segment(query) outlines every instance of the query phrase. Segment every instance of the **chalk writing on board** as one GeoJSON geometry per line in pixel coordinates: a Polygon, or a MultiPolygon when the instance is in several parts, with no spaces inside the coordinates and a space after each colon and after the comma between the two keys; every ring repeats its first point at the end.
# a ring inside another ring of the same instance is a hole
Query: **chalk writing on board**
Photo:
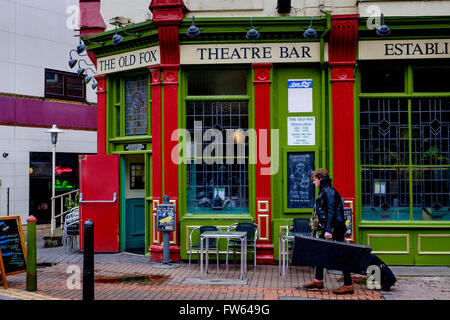
{"type": "Polygon", "coordinates": [[[23,245],[21,239],[21,234],[19,228],[17,219],[8,219],[6,220],[0,220],[0,248],[4,267],[7,274],[13,272],[21,271],[26,269],[25,257],[23,250],[23,245]]]}
{"type": "Polygon", "coordinates": [[[314,185],[311,180],[311,174],[314,169],[314,152],[295,152],[297,153],[290,152],[287,157],[287,208],[312,208],[314,204],[315,191],[314,190],[314,185]]]}

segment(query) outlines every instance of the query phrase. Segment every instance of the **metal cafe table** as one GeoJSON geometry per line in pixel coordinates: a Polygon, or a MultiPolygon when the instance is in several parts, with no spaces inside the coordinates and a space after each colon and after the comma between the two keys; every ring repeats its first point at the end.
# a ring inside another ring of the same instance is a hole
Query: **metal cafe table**
{"type": "MultiPolygon", "coordinates": [[[[206,231],[200,235],[200,278],[203,279],[203,244],[205,241],[206,247],[206,270],[208,270],[208,249],[209,243],[208,239],[214,238],[217,239],[217,248],[218,246],[218,240],[222,238],[227,239],[239,239],[241,243],[241,252],[240,279],[243,280],[246,273],[247,267],[247,232],[233,231],[206,231]],[[206,241],[203,240],[206,239],[206,241]]],[[[228,264],[228,261],[225,262],[228,264]]]]}

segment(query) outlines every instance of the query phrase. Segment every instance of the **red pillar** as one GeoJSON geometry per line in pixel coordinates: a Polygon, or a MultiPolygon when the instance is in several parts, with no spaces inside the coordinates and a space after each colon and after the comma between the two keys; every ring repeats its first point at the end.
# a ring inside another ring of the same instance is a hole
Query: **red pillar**
{"type": "MultiPolygon", "coordinates": [[[[163,182],[163,186],[162,195],[166,195],[170,196],[170,201],[175,204],[176,216],[176,222],[178,226],[179,195],[178,197],[178,165],[176,156],[172,160],[172,155],[177,155],[177,147],[178,141],[177,136],[171,137],[178,128],[178,72],[180,65],[180,61],[178,31],[178,27],[181,22],[186,10],[182,0],[153,0],[150,5],[153,15],[153,22],[158,28],[159,42],[161,55],[162,85],[162,116],[163,129],[161,139],[164,143],[161,154],[163,158],[160,170],[164,168],[162,176],[163,182]]],[[[171,233],[170,243],[171,261],[180,261],[179,229],[171,233]]],[[[151,259],[160,261],[162,258],[162,245],[151,245],[151,259]]],[[[153,174],[157,168],[153,167],[153,174]]],[[[151,141],[156,142],[153,136],[151,141]]]]}
{"type": "Polygon", "coordinates": [[[107,104],[106,97],[106,75],[96,75],[95,78],[97,82],[97,154],[102,155],[106,154],[106,102],[107,104]]]}
{"type": "Polygon", "coordinates": [[[259,235],[257,243],[257,263],[270,264],[274,264],[273,244],[271,242],[271,186],[270,163],[269,161],[270,153],[270,89],[271,83],[270,74],[272,67],[272,63],[257,63],[252,64],[255,76],[254,80],[255,108],[255,128],[257,139],[256,145],[253,152],[256,152],[255,178],[256,222],[259,226],[259,235]]]}
{"type": "Polygon", "coordinates": [[[355,136],[354,129],[354,68],[356,64],[357,32],[359,15],[337,15],[332,17],[329,45],[329,63],[332,71],[331,80],[332,92],[333,144],[333,181],[334,185],[344,199],[354,202],[355,196],[355,147],[354,140],[355,136]]]}

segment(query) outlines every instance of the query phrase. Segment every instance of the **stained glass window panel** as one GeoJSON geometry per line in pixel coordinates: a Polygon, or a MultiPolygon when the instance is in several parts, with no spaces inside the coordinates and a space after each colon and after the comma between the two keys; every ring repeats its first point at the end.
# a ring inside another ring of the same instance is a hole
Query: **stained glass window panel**
{"type": "Polygon", "coordinates": [[[147,76],[143,75],[138,77],[129,78],[125,80],[125,136],[140,135],[144,135],[148,134],[148,93],[147,76]]]}

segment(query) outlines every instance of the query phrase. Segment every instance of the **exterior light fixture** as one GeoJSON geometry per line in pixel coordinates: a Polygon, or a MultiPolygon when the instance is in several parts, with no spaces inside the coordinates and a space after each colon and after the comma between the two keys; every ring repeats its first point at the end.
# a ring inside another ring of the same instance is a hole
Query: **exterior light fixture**
{"type": "Polygon", "coordinates": [[[52,128],[51,129],[46,131],[46,132],[51,134],[52,152],[52,199],[51,197],[52,202],[51,217],[51,232],[53,235],[55,228],[55,178],[55,174],[56,152],[56,148],[57,138],[59,133],[63,133],[64,131],[57,128],[56,124],[53,124],[52,128]]]}
{"type": "Polygon", "coordinates": [[[311,17],[311,21],[310,25],[308,29],[304,31],[303,36],[304,38],[308,39],[312,39],[317,38],[317,34],[316,30],[312,28],[313,17],[311,17]]]}
{"type": "Polygon", "coordinates": [[[192,38],[199,35],[200,33],[200,32],[199,28],[194,25],[194,15],[192,18],[192,24],[189,28],[187,32],[187,35],[192,38]]]}
{"type": "Polygon", "coordinates": [[[95,89],[97,87],[97,83],[94,79],[91,85],[92,89],[95,89]]]}
{"type": "Polygon", "coordinates": [[[84,76],[84,73],[86,69],[80,66],[80,63],[83,62],[88,66],[93,66],[93,64],[89,64],[83,59],[82,59],[78,62],[78,66],[77,75],[80,76],[84,76]]]}
{"type": "Polygon", "coordinates": [[[377,28],[376,33],[379,36],[389,36],[391,33],[390,28],[386,25],[384,23],[384,15],[382,12],[381,16],[382,20],[382,24],[377,28]]]}
{"type": "Polygon", "coordinates": [[[71,69],[77,64],[77,59],[73,58],[72,58],[71,54],[72,52],[76,52],[75,48],[74,50],[73,48],[69,53],[69,59],[68,64],[71,69]]]}
{"type": "Polygon", "coordinates": [[[78,54],[79,54],[83,53],[86,49],[86,46],[82,43],[81,36],[80,34],[80,36],[79,43],[76,50],[78,54]]]}
{"type": "Polygon", "coordinates": [[[86,84],[90,82],[92,80],[93,76],[93,75],[91,76],[90,77],[87,73],[88,70],[91,70],[93,74],[95,74],[95,71],[91,68],[86,68],[86,75],[84,79],[84,80],[86,84]]]}
{"type": "Polygon", "coordinates": [[[123,40],[123,36],[121,36],[121,35],[117,33],[117,29],[118,25],[116,25],[115,30],[115,35],[112,37],[112,41],[113,45],[117,45],[123,40]]]}
{"type": "Polygon", "coordinates": [[[120,23],[116,23],[115,26],[116,26],[115,30],[115,34],[112,38],[112,41],[113,45],[118,45],[121,41],[122,43],[123,38],[124,37],[119,34],[118,35],[117,29],[119,25],[122,29],[122,32],[126,34],[127,35],[138,36],[138,33],[127,33],[124,28],[124,27],[125,26],[120,23]]]}
{"type": "Polygon", "coordinates": [[[260,33],[255,29],[253,27],[252,21],[252,17],[250,18],[251,22],[251,29],[249,30],[248,31],[246,35],[246,39],[251,40],[256,40],[260,37],[260,33]]]}

